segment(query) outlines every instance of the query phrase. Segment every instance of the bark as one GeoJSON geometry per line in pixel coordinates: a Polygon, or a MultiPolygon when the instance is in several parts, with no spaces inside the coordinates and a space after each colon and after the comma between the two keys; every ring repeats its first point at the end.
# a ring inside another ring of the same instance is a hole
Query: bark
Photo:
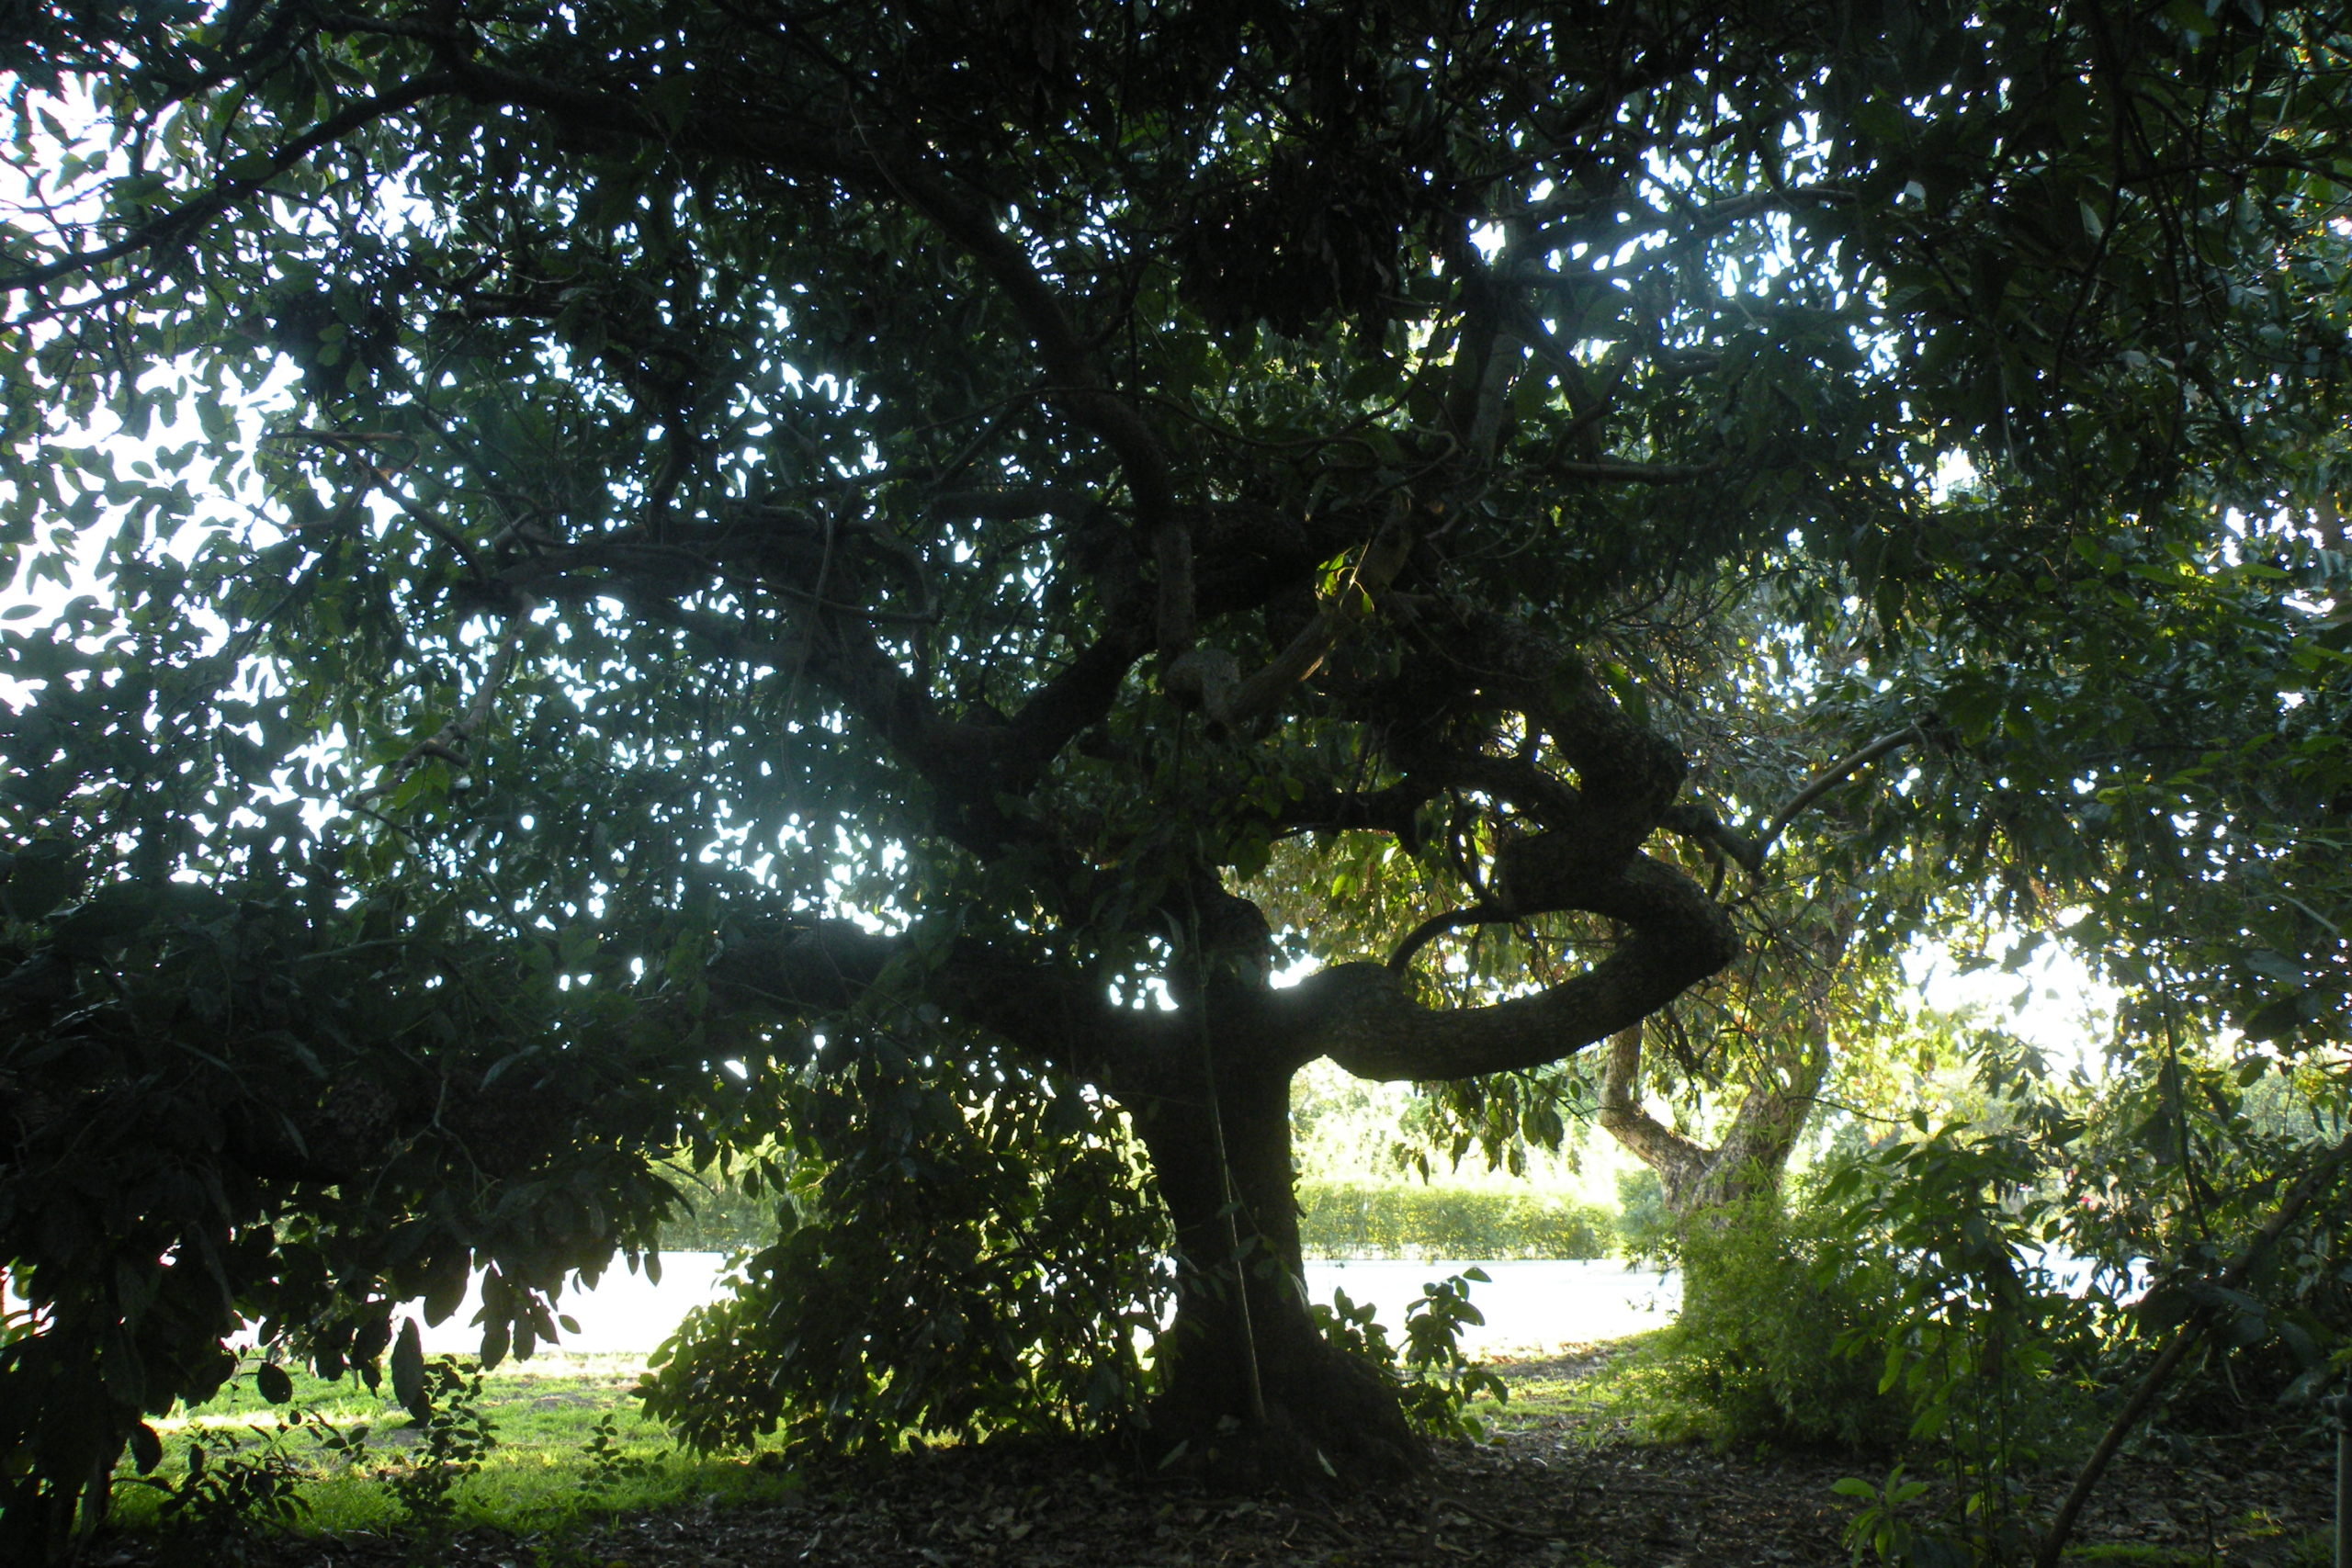
{"type": "Polygon", "coordinates": [[[1599,1121],[1613,1136],[1659,1176],[1668,1212],[1681,1224],[1777,1196],[1792,1152],[1816,1100],[1831,1056],[1829,1008],[1837,970],[1853,930],[1853,914],[1841,909],[1824,925],[1789,943],[1802,967],[1794,980],[1795,996],[1767,1052],[1749,1075],[1747,1090],[1718,1145],[1709,1148],[1659,1122],[1641,1103],[1642,1023],[1636,1023],[1612,1036],[1600,1083],[1599,1121]]]}
{"type": "Polygon", "coordinates": [[[1426,1449],[1401,1414],[1395,1389],[1370,1367],[1329,1347],[1313,1325],[1304,1281],[1291,1157],[1288,1061],[1258,1050],[1238,1049],[1231,1037],[1200,1053],[1198,1072],[1131,1106],[1178,1236],[1177,1316],[1155,1347],[1162,1389],[1143,1438],[1151,1461],[1174,1461],[1245,1483],[1314,1484],[1328,1479],[1376,1482],[1412,1473],[1426,1461],[1426,1449]]]}

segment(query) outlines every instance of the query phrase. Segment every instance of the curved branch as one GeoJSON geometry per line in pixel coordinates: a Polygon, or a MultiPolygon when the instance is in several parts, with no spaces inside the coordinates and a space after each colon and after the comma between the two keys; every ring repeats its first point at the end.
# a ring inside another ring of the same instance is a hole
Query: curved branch
{"type": "Polygon", "coordinates": [[[1482,903],[1437,914],[1419,924],[1394,950],[1384,966],[1392,974],[1403,975],[1419,951],[1436,937],[1465,925],[1504,922],[1518,919],[1516,911],[1503,905],[1482,903]]]}
{"type": "Polygon", "coordinates": [[[1558,888],[1538,908],[1583,909],[1620,921],[1631,933],[1613,953],[1588,971],[1535,995],[1479,1008],[1440,1010],[1421,1006],[1385,966],[1360,962],[1323,971],[1280,996],[1276,1005],[1289,1017],[1288,1043],[1300,1063],[1324,1054],[1358,1077],[1385,1080],[1444,1079],[1543,1066],[1634,1024],[1735,958],[1739,944],[1727,915],[1688,875],[1638,852],[1614,871],[1573,889],[1558,888]]]}
{"type": "Polygon", "coordinates": [[[1666,1192],[1669,1213],[1679,1215],[1689,1197],[1704,1181],[1716,1151],[1711,1150],[1658,1122],[1641,1103],[1640,1075],[1643,1025],[1636,1023],[1611,1037],[1600,1087],[1599,1122],[1619,1142],[1658,1175],[1666,1192]]]}

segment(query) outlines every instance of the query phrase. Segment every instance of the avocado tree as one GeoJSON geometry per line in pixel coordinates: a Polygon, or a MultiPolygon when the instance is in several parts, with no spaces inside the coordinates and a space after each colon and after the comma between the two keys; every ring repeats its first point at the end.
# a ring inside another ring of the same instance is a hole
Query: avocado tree
{"type": "MultiPolygon", "coordinates": [[[[2324,7],[1724,6],[1269,3],[1069,5],[244,0],[27,13],[6,40],[16,197],[0,239],[6,544],[28,583],[96,571],[107,590],[8,633],[9,1040],[0,1059],[0,1234],[37,1313],[0,1358],[10,1422],[7,1507],[55,1533],[152,1410],[224,1375],[218,1336],[250,1311],[323,1361],[374,1363],[393,1300],[493,1263],[492,1348],[545,1334],[553,1291],[653,1234],[652,1154],[815,1138],[804,1270],[887,1233],[962,1237],[900,1254],[876,1310],[953,1278],[1091,1279],[1108,1313],[1158,1222],[1069,1194],[1146,1191],[1173,1233],[1175,1312],[1149,1372],[1064,1407],[1241,1467],[1382,1475],[1419,1459],[1392,1387],[1324,1344],[1297,1290],[1286,1085],[1318,1055],[1367,1077],[1444,1081],[1543,1066],[1633,1027],[1735,957],[1718,870],[1759,867],[1776,812],[1700,773],[1611,641],[1618,620],[1695,583],[1779,581],[1804,657],[1852,674],[1823,694],[1812,797],[1879,783],[1832,762],[1893,729],[1960,769],[2000,724],[1937,716],[1943,647],[2015,582],[2062,598],[2087,536],[2148,554],[2312,501],[2342,394],[2345,45],[2324,7]],[[1379,842],[1457,893],[1392,963],[1271,923],[1245,890],[1287,840],[1379,842]],[[1412,971],[1436,933],[1486,925],[1568,943],[1503,998],[1465,999],[1412,971]],[[129,1094],[153,1096],[143,1203],[86,1179],[87,1133],[129,1094]],[[946,1146],[973,1151],[945,1213],[899,1179],[946,1146]],[[154,1218],[111,1252],[89,1190],[154,1218]]],[[[873,1399],[1038,1375],[1046,1331],[969,1292],[895,1373],[859,1333],[764,1351],[873,1399]]],[[[668,1406],[756,1429],[797,1382],[687,1358],[668,1406]]],[[[945,1395],[897,1411],[946,1430],[1012,1418],[1003,1402],[945,1395]]]]}

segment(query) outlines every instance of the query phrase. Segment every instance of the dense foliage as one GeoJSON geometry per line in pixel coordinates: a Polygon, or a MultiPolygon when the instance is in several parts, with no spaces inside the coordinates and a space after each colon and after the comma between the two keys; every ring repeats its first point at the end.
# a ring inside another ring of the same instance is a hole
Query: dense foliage
{"type": "Polygon", "coordinates": [[[2347,41],[2329,6],[1289,3],[936,4],[238,0],[12,12],[6,128],[17,178],[0,238],[0,543],[45,605],[5,631],[8,976],[0,982],[0,1247],[36,1309],[0,1353],[7,1535],[58,1547],[145,1415],[218,1382],[220,1337],[243,1314],[322,1366],[372,1361],[398,1303],[491,1264],[490,1353],[551,1335],[556,1291],[643,1241],[673,1199],[655,1165],[804,1145],[812,1206],[739,1307],[672,1359],[666,1409],[763,1373],[752,1424],[964,1428],[1077,1410],[1206,1465],[1393,1473],[1420,1452],[1393,1380],[1339,1352],[1299,1300],[1286,1085],[1308,1060],[1391,1080],[1531,1073],[1638,1024],[1724,967],[1781,874],[1878,886],[1876,931],[1964,910],[2052,914],[2194,1021],[2238,1016],[2290,1051],[2321,1038],[2344,1001],[2339,479],[2346,369],[2347,41]],[[1326,884],[1347,917],[1270,922],[1266,874],[1302,843],[1356,869],[1326,884]],[[1114,1325],[1172,1237],[1176,1315],[1144,1370],[1114,1325]],[[822,1280],[836,1274],[889,1321],[854,1335],[822,1280]]]}

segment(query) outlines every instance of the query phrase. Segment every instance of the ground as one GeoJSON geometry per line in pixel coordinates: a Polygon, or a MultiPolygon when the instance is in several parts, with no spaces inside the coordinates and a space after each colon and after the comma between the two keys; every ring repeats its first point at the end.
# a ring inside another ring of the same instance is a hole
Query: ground
{"type": "MultiPolygon", "coordinates": [[[[765,1568],[777,1564],[881,1568],[998,1564],[1010,1568],[1228,1568],[1273,1563],[1361,1568],[1464,1562],[1643,1568],[1848,1563],[1840,1535],[1854,1506],[1830,1489],[1844,1475],[1880,1476],[1880,1467],[1838,1456],[1717,1454],[1702,1444],[1638,1441],[1623,1404],[1584,1396],[1623,1345],[1516,1362],[1504,1369],[1518,1395],[1486,1443],[1449,1445],[1425,1481],[1365,1495],[1222,1497],[1141,1474],[1102,1453],[1038,1445],[917,1450],[876,1470],[800,1480],[771,1465],[766,1497],[602,1517],[574,1516],[560,1527],[521,1533],[477,1525],[421,1552],[415,1540],[370,1530],[271,1541],[246,1555],[257,1568],[394,1568],[423,1560],[464,1568],[765,1568]]],[[[2332,1495],[2333,1446],[2308,1423],[2124,1460],[2084,1523],[2073,1560],[2174,1565],[2217,1563],[2320,1568],[2332,1495]]],[[[190,1561],[183,1543],[132,1533],[100,1544],[96,1568],[155,1568],[190,1561]]],[[[759,1487],[729,1487],[736,1499],[757,1496],[759,1487]]]]}

